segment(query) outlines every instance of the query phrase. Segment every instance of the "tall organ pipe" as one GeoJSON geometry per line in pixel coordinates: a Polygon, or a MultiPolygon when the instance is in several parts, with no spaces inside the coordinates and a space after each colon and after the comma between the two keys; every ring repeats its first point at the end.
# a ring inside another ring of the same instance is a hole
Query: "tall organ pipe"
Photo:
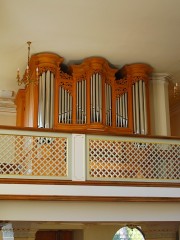
{"type": "MultiPolygon", "coordinates": [[[[86,80],[80,80],[82,81],[78,81],[76,85],[77,92],[76,99],[77,104],[76,109],[76,122],[79,124],[85,124],[86,122],[86,80]]],[[[91,105],[91,110],[92,108],[92,103],[91,105]]]]}
{"type": "Polygon", "coordinates": [[[147,109],[146,96],[146,92],[145,83],[143,80],[143,101],[144,105],[143,103],[144,111],[144,134],[147,134],[148,133],[147,120],[147,109]]]}
{"type": "Polygon", "coordinates": [[[145,131],[144,126],[144,104],[143,99],[144,101],[143,96],[143,91],[142,80],[140,80],[139,83],[139,100],[140,116],[140,133],[144,134],[145,131]]]}
{"type": "Polygon", "coordinates": [[[128,127],[128,101],[127,94],[126,92],[124,98],[125,96],[125,127],[128,127]]]}
{"type": "Polygon", "coordinates": [[[50,128],[53,128],[54,116],[54,76],[51,72],[50,75],[51,73],[50,77],[51,75],[51,81],[50,86],[51,84],[50,90],[51,94],[50,109],[50,128]]]}
{"type": "Polygon", "coordinates": [[[91,81],[90,86],[91,86],[90,93],[91,98],[90,102],[91,118],[91,122],[93,123],[98,122],[98,123],[102,122],[102,82],[101,75],[98,73],[92,75],[90,81],[91,81]]]}
{"type": "Polygon", "coordinates": [[[38,120],[39,124],[38,127],[41,128],[45,128],[45,75],[44,73],[40,76],[39,91],[39,101],[38,116],[38,120]]]}
{"type": "Polygon", "coordinates": [[[135,84],[135,97],[136,111],[136,133],[139,134],[140,134],[140,122],[139,115],[140,111],[139,98],[139,93],[138,95],[139,89],[139,85],[137,81],[135,84]]]}
{"type": "Polygon", "coordinates": [[[139,81],[134,83],[132,87],[133,95],[133,117],[134,133],[139,134],[147,134],[147,118],[146,99],[146,93],[145,84],[143,80],[139,80],[139,81]]]}
{"type": "Polygon", "coordinates": [[[59,90],[59,118],[58,119],[60,124],[62,121],[62,111],[61,100],[61,96],[62,88],[60,85],[59,90]]]}
{"type": "Polygon", "coordinates": [[[43,72],[39,80],[39,97],[38,116],[38,127],[41,128],[52,128],[53,124],[54,108],[54,74],[49,71],[45,72],[43,72]]]}
{"type": "Polygon", "coordinates": [[[133,91],[133,121],[134,133],[137,133],[136,122],[136,101],[135,94],[136,96],[135,91],[135,85],[134,83],[132,87],[133,89],[132,93],[133,91]]]}
{"type": "Polygon", "coordinates": [[[50,84],[51,79],[50,78],[50,74],[49,74],[50,72],[49,71],[45,73],[45,80],[46,78],[45,83],[46,81],[45,88],[45,128],[49,128],[50,126],[50,102],[51,98],[50,93],[51,93],[50,88],[51,85],[50,84]]]}
{"type": "Polygon", "coordinates": [[[100,73],[99,75],[99,112],[100,122],[102,122],[102,79],[100,73]]]}

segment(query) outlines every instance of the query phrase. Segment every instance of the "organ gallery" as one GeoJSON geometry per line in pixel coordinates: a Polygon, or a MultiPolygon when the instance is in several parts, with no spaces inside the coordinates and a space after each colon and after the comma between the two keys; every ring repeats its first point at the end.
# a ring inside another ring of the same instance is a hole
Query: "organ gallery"
{"type": "Polygon", "coordinates": [[[106,59],[98,57],[93,57],[85,59],[81,64],[67,65],[63,64],[63,58],[54,53],[39,53],[30,58],[28,71],[29,77],[27,82],[27,72],[25,72],[23,79],[25,85],[25,89],[19,89],[16,99],[17,109],[17,126],[22,127],[47,128],[51,129],[84,133],[93,132],[124,134],[150,134],[149,97],[149,79],[152,69],[149,65],[140,63],[136,64],[125,65],[120,69],[113,68],[106,59]]]}

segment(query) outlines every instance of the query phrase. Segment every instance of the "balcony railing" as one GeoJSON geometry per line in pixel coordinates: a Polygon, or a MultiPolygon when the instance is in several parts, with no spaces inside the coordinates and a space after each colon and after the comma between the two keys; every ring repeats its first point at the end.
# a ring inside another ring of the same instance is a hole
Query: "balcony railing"
{"type": "Polygon", "coordinates": [[[70,179],[71,151],[70,153],[71,135],[69,134],[61,134],[40,132],[16,131],[9,131],[7,130],[0,134],[0,177],[21,178],[49,178],[66,179],[70,179]]]}
{"type": "Polygon", "coordinates": [[[171,139],[165,139],[126,137],[113,137],[87,136],[87,155],[88,163],[87,167],[88,175],[87,175],[89,180],[113,180],[120,181],[118,180],[129,181],[165,181],[180,182],[180,141],[175,140],[171,139]]]}
{"type": "Polygon", "coordinates": [[[95,135],[90,135],[50,132],[0,129],[0,178],[46,179],[68,180],[119,181],[152,182],[180,182],[180,140],[168,138],[157,138],[135,137],[95,135]]]}

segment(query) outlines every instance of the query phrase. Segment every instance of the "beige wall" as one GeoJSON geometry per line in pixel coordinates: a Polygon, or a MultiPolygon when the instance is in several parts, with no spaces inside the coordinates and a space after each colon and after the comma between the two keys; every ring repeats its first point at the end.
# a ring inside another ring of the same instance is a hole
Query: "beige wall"
{"type": "Polygon", "coordinates": [[[0,112],[0,125],[11,126],[15,126],[16,124],[16,113],[12,113],[0,112]]]}
{"type": "Polygon", "coordinates": [[[84,240],[95,240],[93,239],[102,240],[112,240],[114,236],[114,235],[116,232],[120,227],[116,226],[92,226],[92,225],[88,227],[84,230],[84,240]]]}

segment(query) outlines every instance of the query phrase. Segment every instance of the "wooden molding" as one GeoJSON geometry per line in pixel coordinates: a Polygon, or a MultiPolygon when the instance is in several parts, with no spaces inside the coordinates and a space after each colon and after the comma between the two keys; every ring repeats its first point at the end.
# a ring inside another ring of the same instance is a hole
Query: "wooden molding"
{"type": "Polygon", "coordinates": [[[172,198],[168,197],[104,197],[84,196],[60,196],[54,195],[52,196],[46,195],[5,195],[0,195],[0,200],[14,200],[33,201],[78,201],[85,202],[83,201],[104,202],[180,202],[180,197],[177,198],[173,197],[172,198]]]}
{"type": "Polygon", "coordinates": [[[25,184],[44,185],[71,185],[90,186],[115,186],[134,187],[154,187],[173,188],[180,188],[180,181],[179,183],[167,182],[136,182],[116,181],[73,181],[69,180],[67,181],[61,180],[33,179],[20,179],[4,178],[0,178],[0,184],[25,184]]]}

